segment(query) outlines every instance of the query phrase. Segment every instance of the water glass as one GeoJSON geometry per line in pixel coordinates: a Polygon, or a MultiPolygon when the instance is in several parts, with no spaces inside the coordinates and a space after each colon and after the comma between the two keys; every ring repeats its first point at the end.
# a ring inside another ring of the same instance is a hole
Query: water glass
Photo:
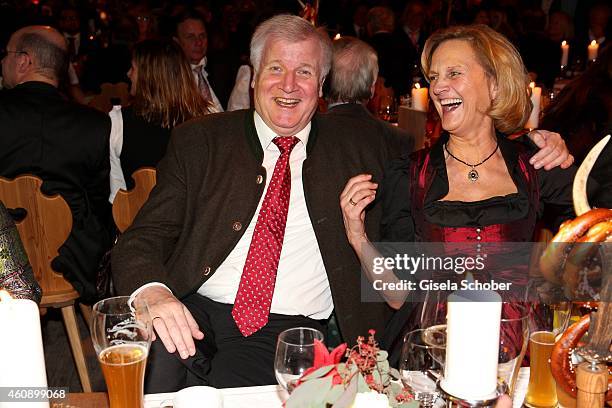
{"type": "Polygon", "coordinates": [[[105,378],[111,408],[142,408],[144,404],[144,374],[152,336],[152,324],[146,303],[140,302],[128,303],[129,297],[121,296],[107,299],[100,301],[94,305],[92,313],[91,331],[93,344],[105,378]]]}
{"type": "Polygon", "coordinates": [[[291,393],[295,387],[299,379],[307,369],[313,367],[315,354],[315,340],[323,342],[324,338],[322,333],[316,329],[304,327],[298,327],[285,330],[279,335],[277,343],[275,359],[275,375],[278,382],[284,389],[291,393]]]}

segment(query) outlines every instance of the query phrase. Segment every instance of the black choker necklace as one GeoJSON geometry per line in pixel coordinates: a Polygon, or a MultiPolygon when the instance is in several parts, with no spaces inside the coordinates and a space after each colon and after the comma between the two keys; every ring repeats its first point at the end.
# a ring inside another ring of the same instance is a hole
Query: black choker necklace
{"type": "Polygon", "coordinates": [[[471,164],[464,161],[458,158],[451,153],[448,149],[446,142],[443,147],[449,155],[454,159],[467,166],[471,168],[467,175],[468,180],[475,183],[479,178],[479,174],[475,168],[481,165],[491,158],[495,154],[499,147],[497,142],[496,147],[492,153],[479,163],[475,164],[471,164]]]}

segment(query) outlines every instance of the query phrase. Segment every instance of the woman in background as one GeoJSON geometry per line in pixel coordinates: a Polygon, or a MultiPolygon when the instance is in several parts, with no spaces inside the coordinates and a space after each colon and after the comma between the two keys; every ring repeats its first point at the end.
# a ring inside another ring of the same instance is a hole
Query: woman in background
{"type": "Polygon", "coordinates": [[[114,107],[110,113],[112,128],[110,140],[111,184],[111,194],[109,200],[112,203],[118,189],[128,189],[133,188],[132,173],[142,167],[155,167],[165,153],[172,129],[176,126],[190,119],[209,113],[210,102],[205,100],[198,90],[188,62],[181,49],[174,41],[147,40],[134,45],[131,68],[128,72],[131,82],[132,105],[126,108],[114,107]]]}

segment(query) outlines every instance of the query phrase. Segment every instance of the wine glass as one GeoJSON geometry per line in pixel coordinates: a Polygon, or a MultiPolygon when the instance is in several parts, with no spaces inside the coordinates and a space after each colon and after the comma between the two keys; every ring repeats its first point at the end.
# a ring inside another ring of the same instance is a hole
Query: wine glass
{"type": "Polygon", "coordinates": [[[502,314],[500,324],[500,338],[498,368],[498,378],[504,381],[508,387],[508,395],[512,398],[514,394],[516,383],[521,365],[525,356],[527,348],[529,336],[529,308],[524,303],[518,303],[504,302],[502,305],[502,314]]]}
{"type": "Polygon", "coordinates": [[[105,378],[111,408],[123,408],[127,407],[142,408],[144,404],[144,376],[147,358],[152,338],[152,323],[146,303],[137,301],[130,305],[128,296],[120,296],[102,300],[95,304],[92,311],[91,333],[93,344],[105,378]]]}
{"type": "Polygon", "coordinates": [[[445,352],[444,348],[434,344],[430,344],[427,338],[427,334],[426,330],[420,329],[409,332],[405,335],[400,357],[399,368],[402,383],[414,396],[415,399],[419,401],[421,407],[428,408],[433,407],[440,394],[436,384],[437,378],[437,374],[443,369],[439,359],[445,352]]]}
{"type": "Polygon", "coordinates": [[[307,369],[313,367],[315,354],[315,340],[323,342],[323,334],[319,331],[315,329],[306,327],[298,327],[285,330],[279,335],[277,343],[275,359],[275,375],[278,382],[284,389],[291,393],[295,387],[299,379],[307,369]]]}

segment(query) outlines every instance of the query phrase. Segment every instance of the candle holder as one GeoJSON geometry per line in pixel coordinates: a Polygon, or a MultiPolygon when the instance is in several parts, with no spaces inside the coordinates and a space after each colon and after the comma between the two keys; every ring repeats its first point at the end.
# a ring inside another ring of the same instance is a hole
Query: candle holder
{"type": "Polygon", "coordinates": [[[488,399],[476,400],[470,400],[454,396],[445,391],[441,386],[441,380],[438,381],[438,388],[441,392],[441,396],[446,402],[446,408],[473,408],[477,407],[481,408],[486,407],[494,407],[499,397],[508,392],[508,387],[505,381],[500,379],[495,391],[495,395],[488,399]]]}

